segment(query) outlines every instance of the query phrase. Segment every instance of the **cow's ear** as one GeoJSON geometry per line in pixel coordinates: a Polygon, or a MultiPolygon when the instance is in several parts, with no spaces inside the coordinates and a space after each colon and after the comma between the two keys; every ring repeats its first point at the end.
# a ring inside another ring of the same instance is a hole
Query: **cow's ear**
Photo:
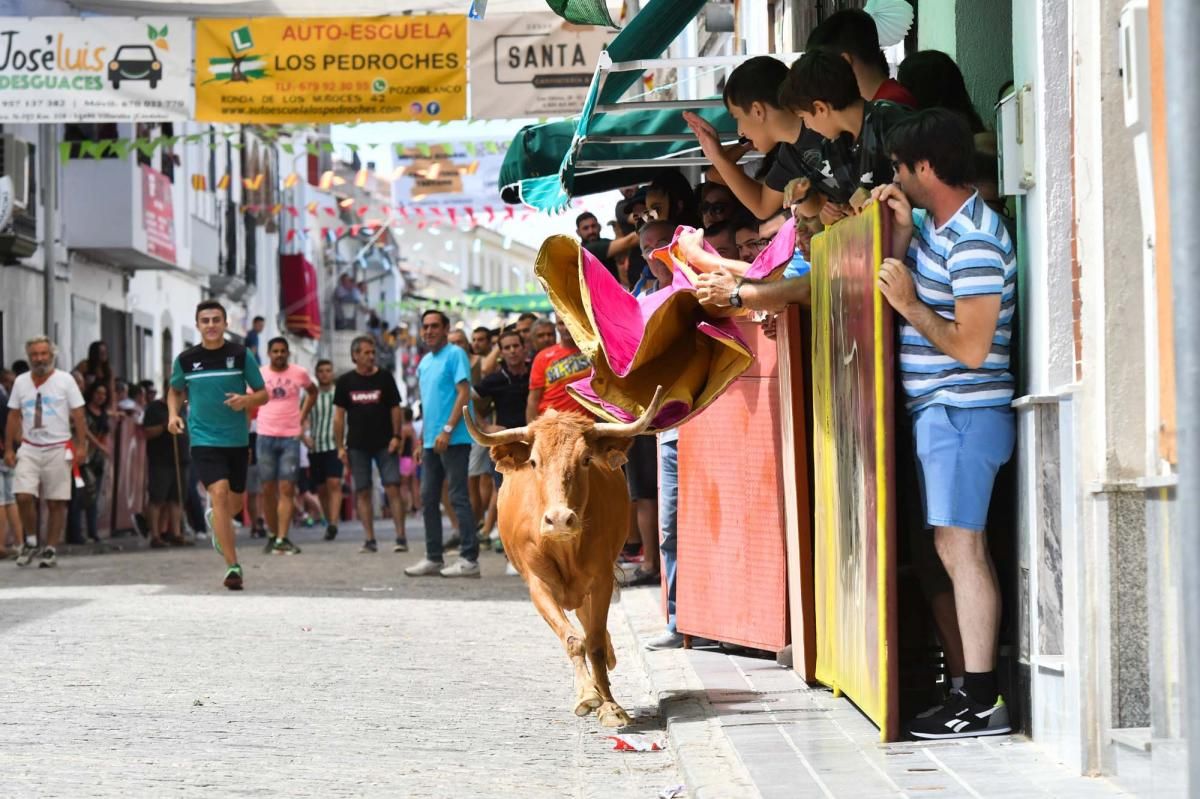
{"type": "Polygon", "coordinates": [[[614,470],[619,468],[627,462],[627,453],[632,444],[632,438],[626,437],[612,437],[606,436],[595,440],[592,444],[592,448],[595,458],[608,468],[614,470]]]}
{"type": "Polygon", "coordinates": [[[519,441],[491,447],[490,453],[498,472],[503,474],[518,470],[528,463],[532,446],[528,442],[519,441]]]}

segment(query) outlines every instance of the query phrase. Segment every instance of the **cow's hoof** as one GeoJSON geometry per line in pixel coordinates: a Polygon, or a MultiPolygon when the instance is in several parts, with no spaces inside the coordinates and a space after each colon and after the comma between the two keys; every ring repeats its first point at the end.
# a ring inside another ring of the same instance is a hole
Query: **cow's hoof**
{"type": "Polygon", "coordinates": [[[602,696],[593,688],[580,697],[574,710],[575,715],[582,717],[589,715],[603,704],[602,696]]]}
{"type": "Polygon", "coordinates": [[[608,728],[618,728],[626,726],[631,723],[631,719],[627,712],[614,702],[609,702],[600,706],[597,711],[598,718],[602,726],[608,728]]]}

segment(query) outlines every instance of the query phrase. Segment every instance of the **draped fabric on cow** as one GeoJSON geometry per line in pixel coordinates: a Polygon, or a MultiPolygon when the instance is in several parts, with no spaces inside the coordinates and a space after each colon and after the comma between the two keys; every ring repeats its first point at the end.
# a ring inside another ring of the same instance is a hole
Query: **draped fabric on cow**
{"type": "MultiPolygon", "coordinates": [[[[692,229],[680,226],[671,244],[652,253],[672,269],[673,282],[653,293],[634,298],[599,261],[570,236],[551,236],[542,244],[534,271],[579,348],[592,361],[591,375],[568,386],[568,392],[600,418],[623,423],[638,418],[649,405],[658,386],[665,388],[666,400],[649,429],[662,430],[678,426],[716,400],[752,363],[755,356],[730,319],[719,317],[701,308],[693,285],[697,271],[683,259],[678,244],[679,236],[692,229]]],[[[755,280],[777,279],[791,258],[795,243],[794,223],[790,220],[744,275],[755,280]]]]}

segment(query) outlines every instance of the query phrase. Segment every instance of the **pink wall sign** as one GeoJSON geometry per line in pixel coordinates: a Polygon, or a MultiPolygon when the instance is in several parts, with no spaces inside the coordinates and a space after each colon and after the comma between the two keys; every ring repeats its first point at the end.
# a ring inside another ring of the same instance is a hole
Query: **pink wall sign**
{"type": "Polygon", "coordinates": [[[146,233],[147,253],[153,256],[174,264],[176,259],[172,187],[170,180],[163,174],[142,164],[143,225],[146,233]]]}

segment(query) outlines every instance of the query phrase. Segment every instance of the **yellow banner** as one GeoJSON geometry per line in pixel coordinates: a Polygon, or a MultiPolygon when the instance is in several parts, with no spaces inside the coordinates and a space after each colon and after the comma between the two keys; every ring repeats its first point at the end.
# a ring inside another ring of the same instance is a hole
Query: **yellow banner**
{"type": "Polygon", "coordinates": [[[237,123],[321,123],[394,120],[436,121],[466,118],[467,26],[465,15],[431,15],[421,16],[357,18],[300,18],[202,19],[196,20],[196,118],[203,121],[237,123]]]}

